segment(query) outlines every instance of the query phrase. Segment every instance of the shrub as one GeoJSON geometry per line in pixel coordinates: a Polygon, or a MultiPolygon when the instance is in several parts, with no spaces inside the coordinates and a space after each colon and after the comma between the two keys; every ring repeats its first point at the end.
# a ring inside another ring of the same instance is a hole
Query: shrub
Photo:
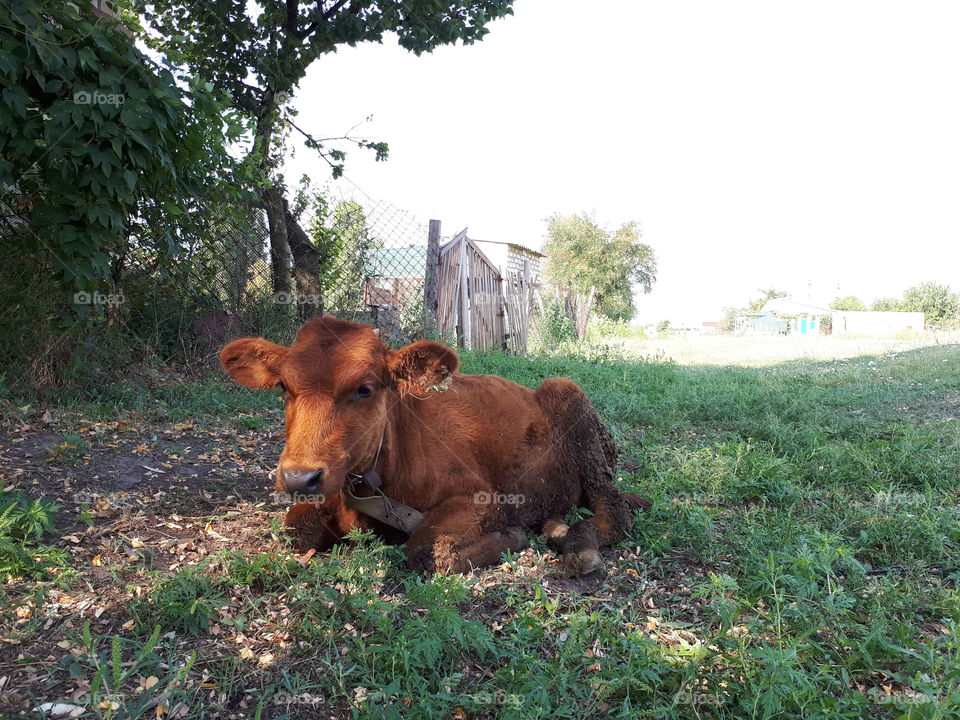
{"type": "Polygon", "coordinates": [[[222,585],[217,582],[203,568],[188,568],[172,576],[165,578],[154,587],[147,600],[136,600],[131,607],[131,615],[143,628],[158,625],[163,629],[187,632],[194,635],[206,632],[214,615],[216,607],[225,601],[222,585]]]}
{"type": "Polygon", "coordinates": [[[19,493],[0,493],[0,574],[40,578],[46,575],[48,566],[65,563],[66,555],[62,550],[43,546],[39,543],[45,535],[53,531],[53,517],[61,506],[42,500],[33,500],[19,493]]]}
{"type": "Polygon", "coordinates": [[[533,313],[530,324],[529,339],[529,350],[534,353],[553,350],[561,343],[572,341],[575,337],[575,327],[573,322],[565,313],[562,301],[554,297],[544,298],[541,309],[533,313]]]}

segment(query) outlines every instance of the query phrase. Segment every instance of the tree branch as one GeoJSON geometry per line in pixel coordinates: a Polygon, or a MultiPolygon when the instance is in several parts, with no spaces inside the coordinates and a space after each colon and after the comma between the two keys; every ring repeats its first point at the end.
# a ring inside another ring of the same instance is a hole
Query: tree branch
{"type": "Polygon", "coordinates": [[[286,9],[287,15],[285,27],[287,31],[297,36],[298,14],[299,0],[286,0],[286,9]]]}
{"type": "Polygon", "coordinates": [[[322,150],[323,143],[340,140],[351,142],[362,147],[369,147],[373,145],[373,141],[366,138],[359,138],[351,137],[349,133],[342,136],[317,139],[309,133],[298,126],[290,119],[286,117],[285,121],[294,129],[304,136],[307,141],[308,146],[313,148],[319,151],[321,155],[325,155],[322,150]]]}
{"type": "Polygon", "coordinates": [[[239,80],[235,82],[240,86],[259,93],[262,95],[266,92],[263,88],[258,87],[239,80]]]}
{"type": "Polygon", "coordinates": [[[322,14],[323,21],[326,21],[332,18],[349,0],[338,0],[329,9],[322,14]]]}
{"type": "MultiPolygon", "coordinates": [[[[285,121],[306,138],[308,147],[315,149],[324,161],[328,163],[333,170],[342,172],[343,166],[333,162],[322,149],[322,141],[316,139],[311,135],[299,127],[288,118],[285,121]]],[[[342,139],[353,140],[345,137],[343,138],[332,138],[324,139],[324,141],[336,139],[342,139]]]]}
{"type": "MultiPolygon", "coordinates": [[[[298,27],[299,14],[298,12],[300,0],[286,0],[287,17],[285,28],[291,35],[302,41],[305,39],[317,29],[319,21],[316,19],[301,31],[298,27]]],[[[316,12],[324,21],[328,19],[327,13],[320,13],[320,5],[323,0],[315,0],[316,12]]],[[[340,0],[331,8],[334,12],[340,8],[347,0],[340,0]]]]}
{"type": "MultiPolygon", "coordinates": [[[[337,14],[350,0],[337,0],[334,4],[320,15],[320,20],[327,22],[337,14]]],[[[294,33],[301,41],[314,32],[317,28],[319,24],[319,20],[314,20],[311,24],[300,33],[294,33]]],[[[355,0],[350,7],[349,12],[356,14],[365,3],[360,3],[355,0]]],[[[319,10],[321,0],[318,0],[318,10],[319,10]]]]}

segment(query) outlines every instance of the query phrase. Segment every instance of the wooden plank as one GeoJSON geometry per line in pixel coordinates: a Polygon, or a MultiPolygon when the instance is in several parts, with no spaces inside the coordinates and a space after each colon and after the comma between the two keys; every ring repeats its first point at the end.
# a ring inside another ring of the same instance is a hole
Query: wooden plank
{"type": "Polygon", "coordinates": [[[529,319],[532,302],[531,285],[529,281],[529,275],[516,272],[509,272],[506,281],[505,299],[507,307],[507,318],[511,336],[510,349],[516,353],[526,353],[529,331],[529,319]]]}
{"type": "Polygon", "coordinates": [[[471,328],[471,310],[469,301],[470,259],[468,253],[468,244],[465,237],[460,241],[459,296],[459,319],[460,333],[458,339],[458,345],[470,350],[472,345],[471,328]]]}
{"type": "Polygon", "coordinates": [[[460,243],[466,235],[466,227],[452,239],[439,247],[438,285],[437,292],[437,308],[436,313],[438,328],[441,334],[450,334],[454,332],[458,322],[460,306],[460,293],[459,295],[461,258],[459,249],[460,243]]]}

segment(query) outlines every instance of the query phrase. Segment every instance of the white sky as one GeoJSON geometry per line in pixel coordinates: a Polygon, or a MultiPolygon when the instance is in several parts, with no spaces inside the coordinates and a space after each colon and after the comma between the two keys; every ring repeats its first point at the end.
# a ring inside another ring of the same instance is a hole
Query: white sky
{"type": "MultiPolygon", "coordinates": [[[[420,219],[439,218],[447,235],[469,225],[471,237],[542,245],[546,216],[591,211],[605,227],[636,219],[659,259],[659,280],[652,294],[638,298],[638,321],[700,322],[719,318],[724,305],[742,305],[762,287],[786,288],[797,299],[827,302],[840,291],[868,301],[929,279],[960,287],[960,41],[960,2],[863,0],[786,2],[732,0],[618,1],[516,0],[513,17],[494,23],[486,40],[473,46],[445,48],[419,58],[389,42],[343,49],[313,65],[296,98],[300,126],[318,136],[339,135],[371,113],[375,117],[358,132],[390,143],[390,160],[374,164],[371,153],[355,149],[347,157],[346,177],[370,195],[415,213],[420,219]]],[[[330,177],[325,165],[300,148],[287,177],[307,171],[320,183],[330,177]]]]}

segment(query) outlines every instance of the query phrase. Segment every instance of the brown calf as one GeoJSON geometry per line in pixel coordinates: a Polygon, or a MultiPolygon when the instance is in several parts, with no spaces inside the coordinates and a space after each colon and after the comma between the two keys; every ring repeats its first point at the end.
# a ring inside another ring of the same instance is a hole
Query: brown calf
{"type": "Polygon", "coordinates": [[[259,338],[243,338],[230,343],[220,352],[223,368],[240,383],[253,388],[279,388],[285,393],[286,441],[275,478],[277,491],[313,495],[319,502],[296,504],[288,513],[287,524],[295,530],[300,548],[328,549],[353,527],[370,528],[394,542],[406,536],[356,509],[349,492],[353,478],[365,473],[382,478],[382,494],[424,515],[406,544],[409,566],[422,571],[459,572],[496,563],[503,551],[525,547],[524,529],[543,531],[570,573],[587,574],[600,564],[599,548],[622,539],[632,523],[631,509],[644,504],[639,497],[623,493],[613,483],[617,455],[612,438],[581,389],[567,378],[550,378],[534,391],[497,376],[458,374],[459,357],[439,343],[420,341],[394,352],[386,347],[371,327],[325,316],[307,322],[290,348],[259,338]],[[575,505],[588,506],[594,516],[567,527],[563,517],[575,505]]]}

